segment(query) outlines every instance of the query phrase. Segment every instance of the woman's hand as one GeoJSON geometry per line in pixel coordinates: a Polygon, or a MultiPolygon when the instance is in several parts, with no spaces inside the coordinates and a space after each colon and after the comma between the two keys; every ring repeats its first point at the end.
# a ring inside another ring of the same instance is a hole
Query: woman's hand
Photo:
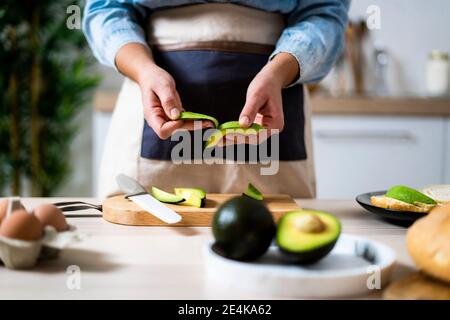
{"type": "Polygon", "coordinates": [[[143,107],[144,117],[148,124],[161,139],[166,139],[171,136],[173,132],[183,126],[183,121],[177,120],[183,110],[180,98],[176,89],[174,80],[167,72],[153,63],[142,69],[139,77],[138,83],[140,87],[143,107]]]}
{"type": "MultiPolygon", "coordinates": [[[[136,43],[130,43],[122,47],[116,55],[116,64],[119,70],[125,75],[139,84],[142,98],[144,117],[148,124],[162,140],[170,137],[176,129],[182,129],[193,130],[194,126],[193,121],[186,121],[178,120],[180,112],[184,111],[179,94],[176,89],[175,81],[170,74],[155,64],[151,52],[146,46],[136,43]]],[[[205,121],[202,124],[202,128],[211,127],[211,123],[205,121]]]]}
{"type": "Polygon", "coordinates": [[[277,129],[282,131],[284,127],[284,117],[281,92],[282,88],[290,84],[298,77],[299,71],[299,66],[297,61],[290,53],[279,53],[259,72],[249,85],[247,92],[246,102],[239,119],[241,127],[248,127],[254,122],[258,123],[269,129],[277,129]]]}

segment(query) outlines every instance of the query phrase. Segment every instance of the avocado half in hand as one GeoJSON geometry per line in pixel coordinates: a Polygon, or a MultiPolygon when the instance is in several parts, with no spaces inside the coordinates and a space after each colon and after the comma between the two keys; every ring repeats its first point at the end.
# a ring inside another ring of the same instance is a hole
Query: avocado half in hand
{"type": "Polygon", "coordinates": [[[276,239],[277,244],[281,251],[290,261],[301,264],[310,264],[315,262],[326,256],[334,247],[339,237],[341,230],[340,221],[332,215],[321,211],[307,210],[299,210],[286,213],[280,220],[277,228],[276,239]]]}
{"type": "Polygon", "coordinates": [[[246,261],[257,259],[267,251],[272,241],[276,231],[276,227],[271,213],[263,202],[244,196],[240,196],[229,200],[222,204],[216,212],[213,218],[212,229],[216,241],[213,246],[213,250],[220,255],[232,259],[246,261]]]}

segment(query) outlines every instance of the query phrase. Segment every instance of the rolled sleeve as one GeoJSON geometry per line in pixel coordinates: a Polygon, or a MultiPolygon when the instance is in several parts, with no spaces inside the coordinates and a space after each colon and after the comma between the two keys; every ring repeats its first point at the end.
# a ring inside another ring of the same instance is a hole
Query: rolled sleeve
{"type": "Polygon", "coordinates": [[[123,45],[130,43],[140,43],[146,46],[145,34],[141,26],[145,13],[144,9],[132,4],[127,1],[106,1],[88,0],[85,8],[83,22],[83,30],[89,45],[97,59],[103,64],[116,68],[115,61],[116,54],[123,45]]]}
{"type": "Polygon", "coordinates": [[[328,73],[343,49],[345,29],[348,21],[347,14],[350,2],[349,0],[337,0],[333,1],[317,0],[306,0],[300,2],[299,6],[288,16],[288,24],[277,42],[275,51],[271,54],[270,59],[279,53],[284,52],[292,54],[299,64],[300,70],[299,78],[292,84],[316,82],[322,79],[328,73]]]}

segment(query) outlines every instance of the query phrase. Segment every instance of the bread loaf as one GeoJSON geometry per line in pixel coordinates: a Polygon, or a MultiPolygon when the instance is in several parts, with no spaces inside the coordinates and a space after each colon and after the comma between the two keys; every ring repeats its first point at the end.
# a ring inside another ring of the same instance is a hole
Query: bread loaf
{"type": "Polygon", "coordinates": [[[439,206],[432,210],[428,216],[418,220],[408,229],[407,236],[407,246],[410,255],[418,267],[430,276],[444,281],[450,284],[450,205],[439,206]]]}

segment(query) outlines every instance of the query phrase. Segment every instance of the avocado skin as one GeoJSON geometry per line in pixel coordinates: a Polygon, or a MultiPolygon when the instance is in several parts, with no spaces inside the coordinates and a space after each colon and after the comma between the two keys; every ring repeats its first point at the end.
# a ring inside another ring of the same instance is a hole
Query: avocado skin
{"type": "Polygon", "coordinates": [[[260,201],[244,196],[240,196],[231,199],[221,205],[214,216],[212,226],[213,234],[216,240],[213,249],[215,252],[227,258],[243,261],[255,260],[264,254],[268,249],[276,232],[276,227],[272,216],[265,204],[260,201]]]}
{"type": "Polygon", "coordinates": [[[283,253],[283,257],[288,261],[292,263],[303,265],[313,264],[327,255],[329,254],[334,247],[338,239],[325,245],[312,250],[299,253],[296,253],[286,250],[279,246],[279,250],[283,253]]]}

